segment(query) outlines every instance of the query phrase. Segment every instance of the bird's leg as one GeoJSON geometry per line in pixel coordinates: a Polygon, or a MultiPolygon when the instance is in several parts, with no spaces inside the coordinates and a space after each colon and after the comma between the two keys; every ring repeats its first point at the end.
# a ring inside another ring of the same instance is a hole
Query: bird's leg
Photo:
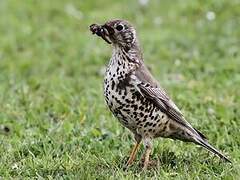
{"type": "Polygon", "coordinates": [[[134,160],[136,156],[136,154],[138,150],[141,143],[141,137],[137,135],[135,135],[136,144],[134,146],[132,150],[129,158],[126,165],[127,167],[131,165],[134,160]]]}
{"type": "Polygon", "coordinates": [[[144,156],[144,161],[143,170],[146,170],[147,168],[148,167],[150,154],[152,149],[151,148],[147,148],[145,153],[144,156]]]}
{"type": "Polygon", "coordinates": [[[148,139],[144,139],[144,143],[145,149],[146,149],[144,154],[143,157],[144,159],[143,170],[146,170],[148,166],[149,162],[150,155],[152,150],[152,143],[150,138],[146,138],[148,139]]]}
{"type": "Polygon", "coordinates": [[[136,156],[136,154],[140,145],[140,142],[137,142],[134,146],[132,150],[129,158],[126,165],[129,166],[131,165],[134,160],[136,156]]]}

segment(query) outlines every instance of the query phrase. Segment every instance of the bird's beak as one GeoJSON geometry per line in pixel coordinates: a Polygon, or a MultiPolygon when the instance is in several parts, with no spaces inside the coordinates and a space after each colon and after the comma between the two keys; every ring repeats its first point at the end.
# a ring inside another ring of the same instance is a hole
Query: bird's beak
{"type": "Polygon", "coordinates": [[[95,34],[103,38],[107,43],[111,44],[112,42],[110,38],[111,34],[112,36],[114,32],[113,28],[112,28],[106,24],[102,25],[92,24],[90,27],[90,32],[91,30],[92,34],[95,34]]]}

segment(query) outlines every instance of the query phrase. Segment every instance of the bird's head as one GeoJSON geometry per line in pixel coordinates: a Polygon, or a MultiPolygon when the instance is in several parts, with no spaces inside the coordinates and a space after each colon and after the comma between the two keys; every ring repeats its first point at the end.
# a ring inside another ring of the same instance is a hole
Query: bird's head
{"type": "Polygon", "coordinates": [[[133,46],[137,44],[136,32],[134,28],[130,23],[125,20],[111,20],[102,25],[92,24],[90,27],[90,31],[92,31],[92,33],[97,35],[103,38],[107,43],[119,46],[125,48],[130,48],[133,46]]]}

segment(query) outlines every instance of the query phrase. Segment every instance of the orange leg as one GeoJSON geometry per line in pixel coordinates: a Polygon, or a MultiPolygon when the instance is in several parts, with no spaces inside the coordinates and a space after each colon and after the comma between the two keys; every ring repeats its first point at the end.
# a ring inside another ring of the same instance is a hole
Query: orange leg
{"type": "Polygon", "coordinates": [[[152,149],[152,139],[150,138],[144,138],[143,141],[145,148],[146,149],[144,154],[143,157],[144,159],[143,170],[147,170],[149,164],[149,160],[152,149]]]}
{"type": "Polygon", "coordinates": [[[145,153],[144,156],[144,161],[143,170],[147,170],[148,165],[149,163],[149,159],[151,151],[151,148],[147,148],[145,153]]]}
{"type": "Polygon", "coordinates": [[[141,141],[140,141],[136,143],[132,150],[129,158],[126,165],[127,165],[127,167],[131,165],[133,162],[135,158],[137,152],[139,148],[141,141]]]}

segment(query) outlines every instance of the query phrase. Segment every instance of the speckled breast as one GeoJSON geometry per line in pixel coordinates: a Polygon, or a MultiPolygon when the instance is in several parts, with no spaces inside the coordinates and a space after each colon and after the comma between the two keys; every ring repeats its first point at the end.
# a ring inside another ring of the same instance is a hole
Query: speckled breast
{"type": "Polygon", "coordinates": [[[134,87],[127,85],[123,84],[121,76],[115,74],[111,74],[111,72],[107,71],[104,81],[104,92],[105,100],[109,108],[112,112],[119,120],[123,125],[131,129],[134,127],[136,123],[134,118],[131,115],[131,111],[132,113],[133,109],[131,106],[132,103],[134,103],[133,100],[134,87]]]}
{"type": "Polygon", "coordinates": [[[154,104],[147,99],[142,96],[133,86],[129,85],[125,85],[121,84],[121,79],[119,80],[115,74],[114,78],[111,73],[107,72],[104,82],[104,93],[106,102],[110,109],[123,125],[132,131],[141,134],[150,133],[154,136],[154,134],[158,133],[159,126],[161,119],[161,113],[158,108],[156,108],[154,104]]]}
{"type": "Polygon", "coordinates": [[[124,126],[131,130],[135,134],[139,134],[142,136],[150,136],[154,137],[159,136],[167,136],[165,129],[168,121],[168,117],[157,108],[153,102],[147,98],[143,97],[137,90],[134,86],[129,83],[128,80],[129,72],[133,70],[135,65],[129,62],[124,60],[119,53],[114,53],[110,61],[105,74],[104,83],[104,94],[106,102],[112,112],[124,126]]]}

